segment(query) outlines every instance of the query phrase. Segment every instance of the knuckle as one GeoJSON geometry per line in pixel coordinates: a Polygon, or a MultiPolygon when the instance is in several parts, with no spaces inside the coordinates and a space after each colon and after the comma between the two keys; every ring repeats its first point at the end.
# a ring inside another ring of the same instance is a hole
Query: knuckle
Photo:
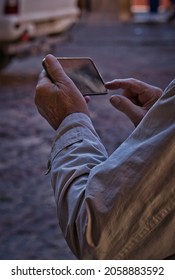
{"type": "Polygon", "coordinates": [[[128,80],[127,78],[128,82],[132,84],[135,83],[135,79],[133,78],[128,78],[128,80]]]}
{"type": "Polygon", "coordinates": [[[157,88],[157,94],[159,98],[163,93],[161,89],[159,88],[157,88]]]}
{"type": "Polygon", "coordinates": [[[39,104],[41,98],[42,92],[42,90],[41,85],[37,85],[36,88],[35,99],[35,103],[36,105],[39,104]]]}

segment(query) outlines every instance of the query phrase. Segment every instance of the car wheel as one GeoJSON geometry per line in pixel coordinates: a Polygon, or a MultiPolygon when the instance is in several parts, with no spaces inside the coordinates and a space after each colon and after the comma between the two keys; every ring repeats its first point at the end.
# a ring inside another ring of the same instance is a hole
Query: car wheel
{"type": "Polygon", "coordinates": [[[1,70],[7,66],[11,61],[11,56],[7,54],[6,54],[4,50],[0,48],[0,70],[1,70]]]}

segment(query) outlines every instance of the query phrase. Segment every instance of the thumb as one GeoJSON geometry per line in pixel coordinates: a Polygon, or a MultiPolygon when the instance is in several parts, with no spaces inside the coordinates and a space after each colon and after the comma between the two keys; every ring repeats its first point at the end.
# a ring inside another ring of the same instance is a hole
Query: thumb
{"type": "Polygon", "coordinates": [[[123,96],[113,95],[110,99],[111,104],[116,108],[127,115],[132,122],[133,122],[136,127],[142,119],[146,113],[146,109],[145,109],[142,107],[138,106],[133,103],[127,98],[123,96]]]}
{"type": "Polygon", "coordinates": [[[45,59],[45,64],[47,73],[50,79],[54,82],[64,82],[66,78],[67,80],[68,78],[68,77],[64,71],[61,65],[57,59],[57,58],[50,54],[48,54],[45,59]]]}

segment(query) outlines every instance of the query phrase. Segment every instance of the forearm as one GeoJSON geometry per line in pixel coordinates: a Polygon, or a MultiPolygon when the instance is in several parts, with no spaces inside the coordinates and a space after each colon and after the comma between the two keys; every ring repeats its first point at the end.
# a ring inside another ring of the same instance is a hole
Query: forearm
{"type": "Polygon", "coordinates": [[[90,172],[96,166],[105,161],[108,156],[106,151],[94,129],[92,124],[89,118],[83,114],[74,114],[65,119],[65,120],[58,129],[55,141],[51,154],[52,167],[51,169],[52,185],[54,189],[57,207],[59,222],[65,237],[70,246],[76,255],[81,256],[82,254],[79,249],[82,238],[86,239],[86,237],[81,237],[86,234],[87,213],[85,207],[86,187],[90,172]],[[82,227],[78,225],[77,220],[81,219],[80,216],[83,216],[82,227]]]}

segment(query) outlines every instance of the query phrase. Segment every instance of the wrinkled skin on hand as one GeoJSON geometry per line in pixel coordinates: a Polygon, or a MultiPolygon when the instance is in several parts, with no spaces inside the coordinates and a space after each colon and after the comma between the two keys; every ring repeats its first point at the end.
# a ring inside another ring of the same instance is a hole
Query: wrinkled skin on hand
{"type": "Polygon", "coordinates": [[[88,112],[87,104],[84,98],[80,92],[70,78],[66,75],[57,59],[51,55],[47,55],[45,61],[46,67],[49,75],[52,79],[52,82],[48,77],[45,71],[42,71],[36,88],[35,103],[37,107],[39,112],[48,122],[55,130],[57,129],[66,116],[71,115],[69,114],[80,112],[89,115],[89,110],[88,112]]]}
{"type": "Polygon", "coordinates": [[[117,79],[106,83],[106,88],[109,89],[114,90],[119,89],[123,89],[123,95],[113,95],[110,99],[111,104],[116,108],[127,115],[134,124],[136,127],[148,111],[153,105],[161,96],[163,93],[161,89],[148,84],[138,80],[131,78],[128,79],[117,79]]]}

